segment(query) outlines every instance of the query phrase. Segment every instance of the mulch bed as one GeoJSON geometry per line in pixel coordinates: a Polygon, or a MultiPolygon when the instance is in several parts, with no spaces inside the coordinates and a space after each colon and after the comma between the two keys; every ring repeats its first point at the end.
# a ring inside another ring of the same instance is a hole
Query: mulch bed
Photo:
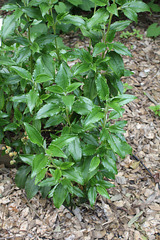
{"type": "MultiPolygon", "coordinates": [[[[110,200],[99,197],[95,206],[93,209],[87,204],[77,207],[71,212],[63,206],[56,210],[51,200],[43,199],[38,195],[28,202],[24,191],[17,188],[14,182],[14,178],[16,169],[7,169],[1,166],[0,170],[1,174],[0,179],[0,240],[11,239],[19,240],[22,239],[28,240],[29,239],[59,239],[70,240],[79,239],[83,240],[98,239],[110,240],[114,239],[135,240],[141,239],[148,240],[160,239],[160,198],[159,189],[160,171],[159,167],[160,155],[160,118],[153,113],[148,107],[156,103],[160,103],[160,47],[160,38],[153,40],[146,37],[146,24],[141,22],[136,28],[140,30],[143,35],[143,40],[139,40],[134,37],[120,40],[131,50],[133,57],[123,57],[126,68],[134,72],[132,76],[123,78],[123,82],[127,82],[132,88],[125,93],[136,95],[137,99],[125,107],[126,111],[123,118],[128,121],[125,136],[128,142],[132,146],[134,154],[142,161],[137,161],[130,156],[118,161],[118,174],[114,182],[116,187],[109,190],[110,200]],[[145,168],[149,168],[150,174],[145,168]]],[[[81,41],[75,36],[70,36],[64,41],[72,41],[72,46],[77,46],[82,47],[87,45],[87,40],[81,41]]]]}

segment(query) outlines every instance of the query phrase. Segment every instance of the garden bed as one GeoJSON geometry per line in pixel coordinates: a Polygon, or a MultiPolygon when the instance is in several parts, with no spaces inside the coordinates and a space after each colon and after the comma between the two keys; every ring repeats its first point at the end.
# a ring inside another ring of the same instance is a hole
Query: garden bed
{"type": "MultiPolygon", "coordinates": [[[[63,206],[56,210],[51,200],[43,199],[39,195],[28,201],[23,190],[18,189],[14,182],[14,178],[16,169],[6,169],[2,164],[0,167],[0,197],[0,217],[1,221],[0,226],[0,239],[63,239],[67,240],[80,239],[86,240],[93,239],[127,239],[131,240],[140,239],[160,239],[160,204],[160,198],[158,185],[159,181],[160,139],[160,120],[148,107],[156,102],[160,104],[160,74],[159,70],[160,54],[159,46],[160,42],[160,38],[153,40],[145,37],[145,30],[147,26],[143,25],[143,29],[139,27],[140,31],[144,36],[142,41],[134,37],[121,40],[132,52],[133,58],[127,57],[123,57],[126,68],[133,71],[135,74],[122,80],[132,87],[134,87],[126,92],[137,96],[137,100],[127,105],[124,117],[128,122],[126,136],[128,143],[132,146],[134,153],[152,173],[153,179],[139,161],[135,161],[129,156],[118,163],[118,174],[115,181],[116,188],[109,190],[111,200],[99,198],[93,210],[87,205],[83,205],[75,209],[71,212],[63,206]]],[[[76,36],[69,36],[67,41],[72,41],[72,45],[76,45],[80,47],[86,46],[87,42],[79,40],[76,36]]]]}

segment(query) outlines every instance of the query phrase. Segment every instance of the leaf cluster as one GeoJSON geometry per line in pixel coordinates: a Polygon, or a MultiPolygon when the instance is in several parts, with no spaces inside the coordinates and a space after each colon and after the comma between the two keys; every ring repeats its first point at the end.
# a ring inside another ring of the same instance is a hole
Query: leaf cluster
{"type": "MultiPolygon", "coordinates": [[[[136,21],[137,12],[148,10],[148,6],[140,1],[107,1],[91,0],[94,7],[94,13],[89,17],[74,15],[66,11],[61,1],[46,0],[23,0],[5,6],[3,9],[14,12],[5,17],[1,33],[2,41],[0,64],[0,141],[15,149],[19,153],[16,162],[21,166],[18,170],[15,179],[18,187],[25,188],[28,198],[32,198],[40,190],[42,195],[52,197],[54,204],[58,209],[63,203],[68,204],[80,201],[89,201],[92,207],[95,204],[97,193],[109,199],[109,195],[106,189],[112,187],[110,179],[114,179],[117,172],[116,163],[117,155],[123,158],[132,152],[123,135],[126,122],[120,119],[123,115],[124,105],[135,99],[133,95],[123,94],[123,85],[121,81],[122,76],[127,76],[132,73],[126,70],[121,55],[131,56],[130,52],[122,43],[113,41],[117,31],[122,31],[130,24],[132,20],[136,21]],[[76,48],[72,49],[64,45],[62,37],[58,35],[57,28],[61,23],[67,28],[70,23],[81,30],[82,35],[89,39],[89,46],[81,49],[76,48]],[[131,20],[111,22],[113,15],[118,16],[120,10],[131,20]]],[[[78,4],[76,0],[70,1],[64,4],[78,4]]]]}

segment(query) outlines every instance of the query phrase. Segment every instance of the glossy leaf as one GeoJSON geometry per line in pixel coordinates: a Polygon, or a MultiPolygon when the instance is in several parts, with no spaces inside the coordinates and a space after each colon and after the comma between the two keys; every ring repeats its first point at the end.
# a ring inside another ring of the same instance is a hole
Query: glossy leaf
{"type": "Polygon", "coordinates": [[[45,118],[53,116],[60,112],[60,108],[57,106],[54,105],[56,104],[49,103],[45,105],[41,108],[40,109],[37,113],[36,118],[37,119],[45,118]]]}
{"type": "Polygon", "coordinates": [[[66,69],[64,64],[62,63],[60,66],[59,70],[56,77],[55,81],[57,84],[58,85],[64,89],[66,89],[68,87],[69,83],[69,77],[66,69]]]}
{"type": "Polygon", "coordinates": [[[108,199],[110,199],[110,197],[107,191],[104,187],[101,186],[97,186],[97,192],[101,195],[108,199]]]}
{"type": "Polygon", "coordinates": [[[95,157],[92,158],[90,165],[89,171],[92,172],[93,171],[99,166],[100,162],[100,158],[95,156],[95,157]]]}
{"type": "Polygon", "coordinates": [[[38,154],[38,156],[37,154],[33,160],[32,167],[32,171],[31,178],[35,177],[39,172],[47,166],[48,160],[47,156],[46,156],[43,154],[38,154]]]}
{"type": "Polygon", "coordinates": [[[102,23],[104,24],[107,20],[109,17],[109,13],[103,8],[99,8],[101,9],[98,9],[89,21],[88,21],[87,26],[89,29],[94,27],[93,26],[97,25],[101,23],[102,23]]]}
{"type": "Polygon", "coordinates": [[[115,52],[119,54],[126,55],[131,57],[132,56],[130,52],[127,47],[123,44],[119,42],[115,42],[113,43],[112,44],[112,45],[114,49],[115,52]]]}
{"type": "Polygon", "coordinates": [[[61,149],[57,146],[52,143],[51,143],[48,148],[47,150],[46,148],[46,153],[51,156],[54,157],[58,157],[67,158],[67,157],[61,149]]]}
{"type": "Polygon", "coordinates": [[[123,60],[120,55],[113,51],[112,51],[107,54],[110,58],[110,60],[108,62],[109,66],[118,77],[121,78],[124,74],[124,65],[123,60]]]}
{"type": "Polygon", "coordinates": [[[35,127],[30,125],[31,124],[25,123],[24,124],[25,128],[28,136],[31,142],[33,142],[33,143],[38,145],[41,146],[43,145],[43,138],[39,132],[35,127]]]}
{"type": "Polygon", "coordinates": [[[73,83],[67,87],[66,92],[70,93],[71,92],[75,90],[79,87],[84,85],[84,83],[74,82],[76,83],[73,83]]]}
{"type": "Polygon", "coordinates": [[[93,206],[95,203],[97,195],[96,187],[90,187],[88,191],[88,198],[91,206],[93,206]]]}
{"type": "Polygon", "coordinates": [[[105,43],[99,42],[101,43],[97,43],[94,47],[93,52],[93,57],[94,57],[102,52],[104,52],[105,51],[107,47],[105,43]]]}
{"type": "Polygon", "coordinates": [[[35,185],[35,179],[33,179],[35,178],[31,179],[31,176],[29,175],[26,181],[25,186],[25,191],[27,195],[27,198],[30,199],[34,197],[37,193],[39,189],[38,185],[35,185]]]}
{"type": "Polygon", "coordinates": [[[86,115],[91,111],[93,107],[93,103],[92,102],[89,98],[83,97],[79,97],[79,99],[75,102],[73,106],[73,110],[77,113],[82,115],[86,115]]]}
{"type": "Polygon", "coordinates": [[[83,178],[81,173],[78,169],[74,168],[68,170],[62,171],[63,176],[70,180],[78,183],[82,185],[84,184],[83,178]]]}
{"type": "Polygon", "coordinates": [[[64,92],[63,88],[59,86],[56,85],[50,86],[45,89],[48,90],[48,91],[60,94],[63,94],[64,92]]]}
{"type": "Polygon", "coordinates": [[[82,156],[82,151],[80,142],[79,138],[75,138],[69,145],[69,148],[68,148],[71,155],[76,162],[81,160],[82,156]]]}
{"type": "Polygon", "coordinates": [[[38,92],[33,89],[31,89],[28,94],[27,97],[27,104],[31,114],[33,112],[31,111],[35,108],[37,100],[38,100],[39,94],[38,92]]]}
{"type": "Polygon", "coordinates": [[[37,76],[35,80],[37,83],[42,83],[53,80],[54,79],[50,76],[46,74],[41,74],[37,75],[37,76]]]}
{"type": "Polygon", "coordinates": [[[71,112],[73,103],[74,103],[75,96],[71,94],[70,95],[64,96],[63,95],[62,99],[65,105],[69,112],[71,112]]]}
{"type": "Polygon", "coordinates": [[[115,15],[118,16],[118,14],[117,5],[114,3],[109,6],[107,6],[107,10],[110,11],[108,12],[115,15]]]}
{"type": "Polygon", "coordinates": [[[24,188],[25,187],[25,183],[27,179],[27,177],[30,171],[31,171],[31,167],[29,166],[24,165],[20,167],[17,171],[15,178],[16,185],[20,188],[24,188]]]}
{"type": "Polygon", "coordinates": [[[58,184],[54,191],[53,196],[53,202],[56,208],[58,208],[62,205],[65,200],[67,196],[68,191],[67,190],[62,184],[58,184]]]}
{"type": "Polygon", "coordinates": [[[99,108],[94,108],[90,113],[85,120],[83,124],[84,124],[85,127],[90,124],[97,122],[104,117],[104,113],[102,112],[101,111],[99,108]]]}
{"type": "Polygon", "coordinates": [[[109,88],[107,84],[107,81],[100,73],[96,79],[96,86],[98,94],[98,96],[103,100],[107,100],[105,99],[109,98],[109,88]]]}
{"type": "Polygon", "coordinates": [[[128,7],[128,8],[123,9],[123,11],[124,15],[133,21],[137,22],[138,18],[138,16],[136,12],[136,11],[131,8],[128,7]]]}
{"type": "Polygon", "coordinates": [[[19,76],[25,79],[27,79],[31,80],[32,76],[31,78],[31,73],[27,70],[23,68],[16,66],[12,66],[11,69],[15,71],[19,76]]]}

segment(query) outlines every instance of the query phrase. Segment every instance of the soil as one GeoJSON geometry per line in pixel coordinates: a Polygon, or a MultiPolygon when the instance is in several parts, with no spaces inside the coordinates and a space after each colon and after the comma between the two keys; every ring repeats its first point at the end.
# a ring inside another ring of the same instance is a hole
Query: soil
{"type": "MultiPolygon", "coordinates": [[[[160,102],[160,38],[152,39],[146,37],[146,31],[148,24],[143,15],[143,19],[135,26],[134,24],[127,29],[130,31],[136,27],[143,36],[142,40],[138,39],[134,36],[127,39],[120,39],[131,51],[132,57],[123,56],[126,69],[135,72],[132,76],[123,78],[123,82],[128,84],[133,89],[129,89],[125,92],[137,96],[136,100],[125,107],[124,119],[128,121],[125,137],[127,138],[128,143],[132,146],[134,155],[141,161],[134,160],[132,156],[128,156],[123,160],[118,160],[118,174],[114,182],[116,187],[108,190],[112,199],[107,200],[102,197],[98,198],[95,206],[92,210],[89,205],[85,204],[76,207],[72,212],[63,206],[56,210],[51,200],[43,199],[38,195],[28,202],[24,191],[16,187],[14,180],[16,169],[8,169],[1,165],[0,170],[0,235],[0,239],[13,239],[18,240],[39,239],[90,240],[94,239],[115,240],[119,239],[130,240],[136,240],[140,239],[145,240],[160,240],[160,191],[159,187],[160,177],[160,118],[153,113],[148,107],[160,102]]],[[[73,46],[86,47],[88,43],[87,38],[83,41],[79,40],[77,35],[72,34],[64,37],[65,41],[69,43],[73,46]]],[[[157,21],[157,16],[151,20],[157,21]]],[[[116,40],[119,40],[118,34],[116,40]]]]}

